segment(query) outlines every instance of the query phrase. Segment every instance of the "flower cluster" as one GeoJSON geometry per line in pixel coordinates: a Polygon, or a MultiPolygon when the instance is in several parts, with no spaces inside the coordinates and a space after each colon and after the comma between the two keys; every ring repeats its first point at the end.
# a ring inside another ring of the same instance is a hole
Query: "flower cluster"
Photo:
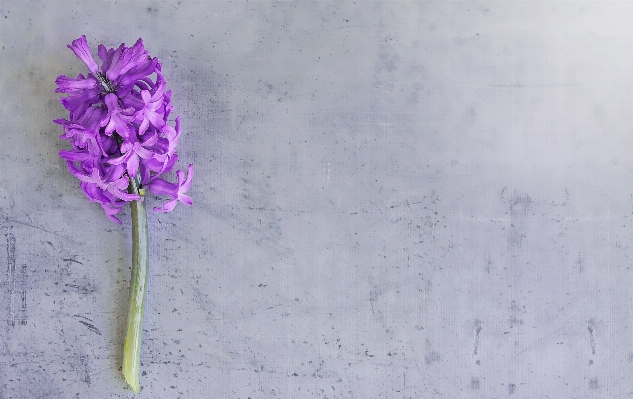
{"type": "Polygon", "coordinates": [[[90,201],[100,203],[107,216],[117,223],[121,223],[116,215],[128,201],[140,200],[146,189],[155,195],[169,195],[170,199],[154,211],[171,212],[179,201],[191,205],[192,199],[185,194],[190,188],[194,170],[193,165],[189,164],[187,175],[182,171],[177,171],[177,183],[172,183],[158,176],[171,171],[178,158],[176,148],[180,134],[180,120],[177,116],[173,127],[167,121],[173,108],[170,104],[171,91],[165,91],[165,82],[158,59],[149,56],[140,38],[131,48],[122,44],[116,49],[107,49],[102,43],[98,48],[98,55],[102,62],[100,68],[91,55],[84,35],[67,46],[87,65],[89,72],[85,78],[81,73],[75,78],[60,75],[56,80],[57,92],[68,93],[67,97],[61,98],[61,102],[70,113],[69,120],[63,119],[54,120],[66,130],[60,138],[71,141],[72,151],[60,151],[60,156],[66,160],[70,172],[81,181],[81,188],[90,201]]]}

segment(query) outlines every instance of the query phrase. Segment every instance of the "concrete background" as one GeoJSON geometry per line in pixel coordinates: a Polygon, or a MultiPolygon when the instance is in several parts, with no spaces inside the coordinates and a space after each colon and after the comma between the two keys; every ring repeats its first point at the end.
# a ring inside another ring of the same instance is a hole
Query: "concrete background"
{"type": "Polygon", "coordinates": [[[150,54],[160,58],[184,132],[180,142],[181,167],[196,163],[192,208],[179,205],[171,215],[150,212],[151,270],[143,348],[142,398],[630,398],[633,394],[633,318],[630,258],[633,235],[633,113],[633,2],[191,1],[1,1],[0,6],[0,241],[0,398],[133,398],[120,373],[131,250],[128,208],[123,214],[123,227],[110,222],[96,204],[89,203],[59,157],[61,128],[51,121],[67,115],[54,92],[56,76],[86,71],[66,45],[84,33],[95,54],[98,42],[114,47],[142,37],[150,54]]]}

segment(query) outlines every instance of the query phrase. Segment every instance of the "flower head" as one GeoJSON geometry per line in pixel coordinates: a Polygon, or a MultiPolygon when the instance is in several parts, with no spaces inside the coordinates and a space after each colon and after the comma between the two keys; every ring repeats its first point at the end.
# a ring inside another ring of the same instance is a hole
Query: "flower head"
{"type": "Polygon", "coordinates": [[[125,203],[143,199],[128,189],[132,178],[137,182],[141,193],[146,189],[155,194],[171,198],[155,211],[166,212],[173,210],[178,201],[191,205],[192,199],[185,194],[190,188],[193,175],[193,165],[189,165],[187,176],[180,170],[176,171],[177,183],[171,183],[161,176],[171,171],[178,158],[176,148],[180,134],[180,121],[177,117],[173,128],[168,119],[173,108],[171,104],[171,92],[166,90],[161,64],[157,58],[150,57],[140,38],[131,48],[122,44],[116,49],[99,45],[98,50],[101,66],[96,63],[90,52],[85,35],[81,36],[68,46],[78,58],[82,60],[90,73],[72,78],[61,74],[56,80],[57,92],[69,94],[59,100],[69,112],[69,119],[54,120],[65,129],[61,138],[70,142],[72,149],[60,151],[60,156],[66,161],[69,171],[81,181],[80,186],[90,201],[100,203],[109,219],[120,223],[116,215],[125,203]]]}

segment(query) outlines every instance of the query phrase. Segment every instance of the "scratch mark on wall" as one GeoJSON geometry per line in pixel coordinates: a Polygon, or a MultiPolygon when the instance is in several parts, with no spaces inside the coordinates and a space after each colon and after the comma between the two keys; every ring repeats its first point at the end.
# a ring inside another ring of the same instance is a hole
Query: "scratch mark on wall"
{"type": "Polygon", "coordinates": [[[80,361],[83,367],[84,375],[84,382],[88,384],[89,387],[91,384],[91,373],[87,355],[83,355],[81,356],[80,357],[80,361]]]}
{"type": "Polygon", "coordinates": [[[83,263],[72,258],[63,258],[62,261],[63,261],[71,263],[77,263],[83,265],[83,263]]]}
{"type": "Polygon", "coordinates": [[[65,284],[66,287],[73,288],[77,292],[81,294],[88,294],[92,293],[96,291],[96,287],[92,286],[91,284],[87,284],[84,286],[79,285],[75,284],[65,284]]]}
{"type": "Polygon", "coordinates": [[[588,322],[588,327],[587,327],[590,337],[590,342],[592,351],[592,355],[596,355],[595,341],[594,336],[594,321],[595,320],[591,319],[588,322]]]}
{"type": "Polygon", "coordinates": [[[98,335],[102,335],[102,334],[99,329],[98,329],[93,325],[85,321],[81,320],[79,320],[79,322],[86,326],[88,329],[98,334],[98,335]]]}
{"type": "Polygon", "coordinates": [[[512,197],[510,198],[509,211],[511,218],[511,224],[508,233],[508,242],[510,247],[521,248],[523,240],[526,236],[526,221],[532,202],[531,197],[527,194],[519,193],[515,191],[512,197]]]}
{"type": "Polygon", "coordinates": [[[4,228],[4,233],[6,241],[7,266],[8,282],[9,307],[8,312],[8,323],[11,327],[15,327],[15,300],[14,295],[16,288],[16,265],[15,248],[16,240],[13,231],[13,225],[6,225],[4,228]]]}
{"type": "Polygon", "coordinates": [[[481,326],[481,321],[477,319],[475,322],[476,329],[475,330],[475,334],[474,355],[477,355],[479,342],[479,338],[482,327],[481,326]]]}
{"type": "Polygon", "coordinates": [[[374,304],[379,298],[382,294],[383,293],[381,289],[379,287],[375,286],[374,286],[370,292],[370,297],[369,299],[373,315],[374,314],[375,314],[374,304]]]}
{"type": "Polygon", "coordinates": [[[577,262],[579,273],[582,273],[584,269],[583,260],[583,258],[580,253],[579,253],[578,257],[577,262]]]}
{"type": "Polygon", "coordinates": [[[19,307],[16,311],[16,322],[20,325],[27,325],[27,299],[26,290],[27,282],[26,273],[27,265],[23,264],[20,268],[20,272],[18,276],[16,276],[16,289],[13,294],[17,296],[19,292],[20,299],[19,302],[20,302],[19,307]]]}
{"type": "Polygon", "coordinates": [[[81,324],[85,325],[89,330],[94,332],[99,335],[102,335],[101,331],[92,324],[92,320],[86,317],[78,315],[74,315],[75,317],[84,319],[86,320],[78,320],[81,324]]]}

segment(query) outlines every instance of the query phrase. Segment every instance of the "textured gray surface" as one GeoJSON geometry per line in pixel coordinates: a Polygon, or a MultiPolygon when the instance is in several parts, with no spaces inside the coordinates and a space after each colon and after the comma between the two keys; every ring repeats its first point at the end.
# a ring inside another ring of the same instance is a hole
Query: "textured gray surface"
{"type": "Polygon", "coordinates": [[[85,33],[93,50],[100,41],[112,47],[142,37],[151,55],[161,58],[177,113],[182,114],[181,162],[195,162],[194,207],[179,206],[172,214],[150,214],[152,266],[145,326],[141,398],[627,398],[633,395],[633,329],[630,258],[633,237],[632,132],[633,2],[330,2],[44,1],[0,1],[0,171],[0,221],[3,241],[0,262],[0,398],[133,398],[119,373],[130,262],[129,210],[124,211],[122,227],[109,222],[97,205],[90,205],[56,153],[66,145],[57,139],[62,129],[50,121],[66,115],[54,92],[56,75],[84,72],[84,65],[64,46],[85,33]]]}

